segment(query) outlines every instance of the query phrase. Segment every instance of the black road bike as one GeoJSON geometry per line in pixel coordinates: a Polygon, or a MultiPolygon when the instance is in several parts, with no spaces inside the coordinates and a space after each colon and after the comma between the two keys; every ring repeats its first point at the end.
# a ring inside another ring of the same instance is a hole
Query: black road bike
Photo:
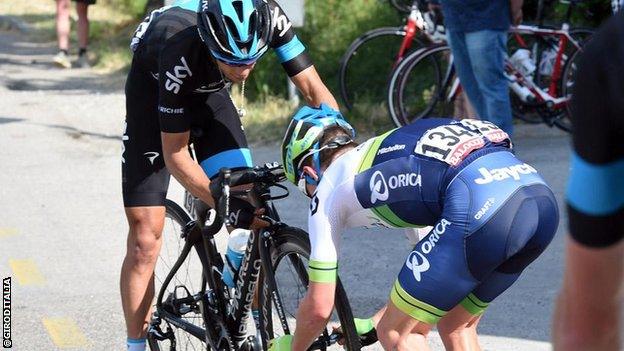
{"type": "MultiPolygon", "coordinates": [[[[165,278],[154,276],[159,288],[147,337],[151,351],[168,350],[266,350],[270,339],[293,333],[297,306],[305,294],[308,284],[307,266],[310,250],[309,236],[305,231],[282,223],[273,202],[289,195],[287,188],[279,182],[286,180],[281,165],[275,163],[240,171],[221,170],[217,181],[212,182],[211,190],[218,200],[217,211],[208,208],[198,199],[187,193],[185,203],[188,212],[170,199],[166,201],[167,227],[175,232],[163,232],[164,242],[158,266],[167,272],[165,278]],[[215,236],[224,224],[228,225],[229,201],[231,196],[242,197],[264,211],[260,218],[269,224],[266,228],[251,232],[234,288],[229,288],[222,280],[224,261],[217,247],[215,236]],[[253,332],[248,326],[254,324],[250,317],[252,306],[260,310],[259,330],[253,332]],[[231,189],[240,184],[248,184],[245,191],[231,189]],[[174,262],[162,256],[176,257],[174,262]]],[[[346,292],[338,279],[334,311],[330,320],[342,326],[342,333],[333,332],[327,326],[309,350],[325,350],[343,337],[346,350],[360,350],[361,344],[356,331],[346,292]]]]}

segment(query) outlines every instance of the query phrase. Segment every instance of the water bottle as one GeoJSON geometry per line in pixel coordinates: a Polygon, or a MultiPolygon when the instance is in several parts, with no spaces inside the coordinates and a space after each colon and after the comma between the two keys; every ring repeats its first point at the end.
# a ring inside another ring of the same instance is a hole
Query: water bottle
{"type": "Polygon", "coordinates": [[[222,277],[223,281],[228,287],[233,288],[237,285],[234,279],[240,268],[247,245],[250,234],[250,230],[240,229],[234,229],[230,234],[228,241],[227,250],[225,256],[225,263],[222,277]]]}
{"type": "Polygon", "coordinates": [[[535,71],[536,67],[532,60],[530,56],[530,51],[526,49],[518,49],[509,59],[512,65],[527,79],[531,79],[531,74],[535,71]]]}

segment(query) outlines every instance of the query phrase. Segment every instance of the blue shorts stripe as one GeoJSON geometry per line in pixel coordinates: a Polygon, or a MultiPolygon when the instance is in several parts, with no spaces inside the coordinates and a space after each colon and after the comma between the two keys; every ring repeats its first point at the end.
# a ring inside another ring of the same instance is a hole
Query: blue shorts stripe
{"type": "Polygon", "coordinates": [[[234,149],[225,151],[212,156],[202,161],[200,164],[205,173],[211,178],[218,174],[219,170],[224,167],[231,168],[248,167],[252,167],[252,160],[250,150],[247,148],[242,148],[240,149],[234,149]]]}
{"type": "Polygon", "coordinates": [[[611,214],[617,211],[624,206],[624,186],[622,185],[624,181],[624,160],[620,160],[605,164],[592,164],[584,160],[574,152],[571,161],[571,176],[568,183],[567,196],[568,203],[577,210],[588,215],[597,216],[602,216],[611,214]]]}
{"type": "Polygon", "coordinates": [[[289,42],[275,49],[277,55],[280,63],[286,62],[296,57],[305,51],[305,47],[296,35],[289,41],[289,42]]]}

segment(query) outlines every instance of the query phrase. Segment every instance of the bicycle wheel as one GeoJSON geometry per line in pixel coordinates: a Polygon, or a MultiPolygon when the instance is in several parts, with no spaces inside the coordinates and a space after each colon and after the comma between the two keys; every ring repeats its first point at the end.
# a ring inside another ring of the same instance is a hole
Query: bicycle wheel
{"type": "MultiPolygon", "coordinates": [[[[577,68],[578,58],[582,50],[576,50],[565,63],[562,76],[560,82],[560,88],[561,96],[565,96],[569,98],[572,96],[577,68]]],[[[570,132],[572,131],[572,124],[570,118],[570,105],[569,100],[565,107],[565,113],[554,120],[554,125],[565,131],[570,132]]],[[[571,30],[571,34],[575,39],[579,41],[579,44],[583,45],[590,39],[594,32],[592,29],[577,29],[571,30]]]]}
{"type": "MultiPolygon", "coordinates": [[[[261,321],[262,337],[265,347],[271,339],[294,332],[295,326],[295,319],[297,308],[301,300],[305,295],[308,283],[307,266],[310,250],[310,245],[307,233],[301,229],[290,227],[286,227],[281,229],[273,235],[274,240],[271,255],[273,270],[275,275],[276,291],[270,291],[269,284],[264,284],[264,276],[260,282],[261,290],[259,300],[262,315],[261,321]],[[279,313],[280,309],[284,314],[279,313]]],[[[349,350],[360,350],[361,346],[355,327],[351,310],[346,293],[339,279],[336,287],[334,311],[330,319],[330,323],[341,323],[345,344],[339,348],[337,344],[331,349],[339,349],[343,347],[349,350]]],[[[328,326],[319,339],[325,338],[327,340],[332,331],[328,326]]],[[[326,349],[320,346],[312,349],[326,349]]]]}
{"type": "Polygon", "coordinates": [[[397,127],[409,124],[416,120],[430,116],[441,117],[452,117],[454,113],[454,96],[449,95],[452,85],[455,81],[455,77],[450,49],[447,45],[438,45],[417,50],[404,59],[398,67],[394,70],[389,82],[387,93],[388,110],[393,121],[397,127]]]}
{"type": "MultiPolygon", "coordinates": [[[[200,298],[207,287],[202,278],[202,265],[196,250],[191,250],[187,258],[182,264],[167,287],[163,298],[162,305],[165,310],[175,315],[182,322],[194,325],[205,333],[205,325],[199,302],[189,298],[195,295],[200,298]]],[[[156,299],[166,277],[169,273],[180,255],[186,241],[181,236],[184,226],[192,220],[187,213],[173,201],[167,199],[165,205],[166,210],[162,238],[162,243],[153,278],[156,299]]],[[[161,316],[155,310],[149,330],[168,336],[162,340],[158,340],[152,332],[148,333],[148,343],[152,351],[170,350],[173,345],[176,350],[206,350],[205,335],[201,339],[183,330],[179,325],[175,325],[161,316]]]]}
{"type": "Polygon", "coordinates": [[[390,4],[400,12],[403,13],[410,13],[411,9],[411,7],[414,1],[412,0],[390,0],[390,4]]]}
{"type": "MultiPolygon", "coordinates": [[[[385,91],[387,80],[397,59],[397,55],[400,49],[407,32],[401,27],[382,27],[367,32],[353,41],[341,59],[339,75],[339,85],[341,97],[348,110],[369,114],[373,111],[383,110],[385,91]]],[[[412,43],[412,48],[422,46],[422,42],[415,38],[412,43]]]]}

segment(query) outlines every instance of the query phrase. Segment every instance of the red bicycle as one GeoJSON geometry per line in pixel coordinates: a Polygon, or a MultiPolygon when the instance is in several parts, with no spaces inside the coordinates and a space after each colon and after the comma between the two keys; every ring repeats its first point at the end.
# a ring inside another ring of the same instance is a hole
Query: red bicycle
{"type": "MultiPolygon", "coordinates": [[[[530,122],[545,122],[567,131],[571,130],[567,107],[574,81],[575,63],[576,53],[580,50],[582,41],[587,39],[593,32],[588,29],[569,30],[569,18],[576,1],[571,1],[565,20],[560,29],[537,26],[522,25],[512,28],[509,47],[514,54],[505,62],[505,71],[509,80],[512,108],[514,115],[530,122]]],[[[452,64],[453,59],[449,46],[442,44],[420,49],[409,54],[394,70],[390,80],[387,95],[388,108],[393,121],[398,126],[405,125],[417,119],[432,115],[439,116],[452,116],[454,101],[461,88],[452,64]]]]}
{"type": "Polygon", "coordinates": [[[424,1],[415,0],[409,5],[404,1],[391,0],[390,3],[400,12],[407,12],[406,22],[404,26],[376,28],[365,33],[352,42],[340,61],[339,83],[341,96],[345,106],[350,110],[363,108],[370,109],[370,103],[384,104],[385,99],[385,89],[389,76],[392,71],[413,48],[445,41],[444,27],[441,23],[441,16],[439,12],[429,12],[425,10],[427,6],[424,1]],[[380,71],[379,67],[387,67],[380,71]]]}

